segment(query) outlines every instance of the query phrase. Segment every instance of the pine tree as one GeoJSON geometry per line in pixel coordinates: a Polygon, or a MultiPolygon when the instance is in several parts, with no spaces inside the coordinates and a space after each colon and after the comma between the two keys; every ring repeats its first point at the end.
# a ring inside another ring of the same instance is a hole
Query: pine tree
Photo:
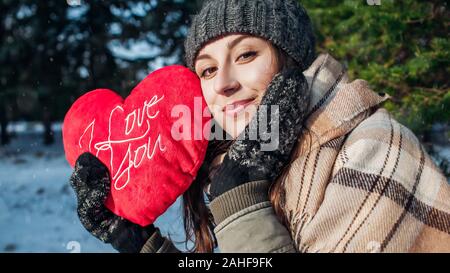
{"type": "Polygon", "coordinates": [[[427,132],[433,124],[439,122],[448,124],[450,117],[450,55],[449,22],[450,14],[447,1],[424,1],[406,0],[402,1],[384,0],[378,1],[380,5],[376,5],[373,1],[357,1],[353,0],[337,1],[323,1],[305,0],[301,2],[313,20],[318,40],[318,52],[327,52],[347,65],[349,74],[353,78],[361,78],[367,80],[375,91],[389,93],[393,99],[384,105],[394,116],[420,136],[425,137],[427,132]]]}
{"type": "Polygon", "coordinates": [[[190,18],[199,5],[196,1],[170,0],[162,1],[124,0],[96,1],[68,1],[0,0],[0,80],[0,123],[2,145],[8,142],[6,131],[7,122],[12,119],[41,120],[46,128],[44,135],[44,144],[50,144],[53,140],[50,123],[55,120],[61,120],[73,101],[85,92],[97,88],[110,88],[126,96],[142,77],[158,66],[182,62],[183,44],[190,18]],[[159,49],[152,54],[148,53],[132,58],[115,54],[113,50],[113,45],[129,48],[138,43],[145,43],[150,48],[159,49]]]}

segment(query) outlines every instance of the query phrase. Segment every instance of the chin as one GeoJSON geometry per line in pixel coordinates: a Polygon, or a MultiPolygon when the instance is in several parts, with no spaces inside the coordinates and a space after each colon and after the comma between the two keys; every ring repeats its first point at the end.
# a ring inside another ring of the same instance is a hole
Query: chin
{"type": "Polygon", "coordinates": [[[252,111],[246,112],[245,112],[235,117],[227,116],[223,114],[223,112],[215,113],[217,114],[213,116],[216,121],[223,129],[228,135],[232,137],[232,139],[236,139],[245,129],[248,124],[249,124],[251,119],[254,115],[256,111],[255,109],[250,110],[252,111]]]}
{"type": "Polygon", "coordinates": [[[233,139],[236,139],[245,129],[245,128],[249,122],[247,122],[243,117],[235,120],[231,119],[227,119],[226,123],[225,130],[233,139]]]}

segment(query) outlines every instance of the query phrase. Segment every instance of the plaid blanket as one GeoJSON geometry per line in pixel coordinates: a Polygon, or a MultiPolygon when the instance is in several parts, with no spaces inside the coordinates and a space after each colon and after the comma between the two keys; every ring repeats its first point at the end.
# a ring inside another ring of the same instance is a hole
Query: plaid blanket
{"type": "Polygon", "coordinates": [[[298,250],[302,252],[450,252],[450,187],[446,179],[433,162],[413,133],[395,120],[379,104],[388,99],[389,95],[374,93],[364,80],[349,81],[345,68],[328,54],[321,54],[304,74],[312,91],[309,114],[304,131],[300,137],[295,156],[283,179],[286,212],[292,237],[298,250]]]}

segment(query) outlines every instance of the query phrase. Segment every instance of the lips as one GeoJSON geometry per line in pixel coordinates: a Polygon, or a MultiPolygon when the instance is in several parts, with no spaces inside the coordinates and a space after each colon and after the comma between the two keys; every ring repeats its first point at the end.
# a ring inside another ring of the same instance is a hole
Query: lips
{"type": "Polygon", "coordinates": [[[232,116],[234,116],[240,113],[241,112],[248,106],[254,102],[255,98],[249,98],[251,99],[238,100],[232,103],[228,104],[223,108],[223,112],[227,115],[232,116]]]}

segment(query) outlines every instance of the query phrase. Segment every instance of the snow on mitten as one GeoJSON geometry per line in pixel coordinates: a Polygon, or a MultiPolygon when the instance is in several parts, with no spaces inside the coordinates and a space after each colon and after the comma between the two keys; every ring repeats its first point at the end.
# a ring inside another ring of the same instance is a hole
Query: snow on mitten
{"type": "Polygon", "coordinates": [[[227,151],[222,163],[216,170],[212,176],[210,190],[210,195],[213,199],[226,192],[238,186],[248,182],[260,180],[268,180],[272,182],[277,178],[285,164],[289,161],[291,153],[301,131],[309,104],[309,92],[307,82],[301,70],[297,68],[291,68],[276,74],[270,83],[255,115],[245,129],[237,138],[227,151]],[[270,138],[258,136],[256,140],[249,138],[251,132],[260,126],[259,121],[264,121],[267,120],[266,132],[273,132],[269,136],[276,132],[275,137],[270,138]],[[271,112],[272,106],[278,106],[275,112],[271,112]]]}
{"type": "Polygon", "coordinates": [[[70,178],[70,184],[76,194],[78,203],[77,208],[78,217],[85,229],[97,238],[106,243],[110,243],[114,248],[120,252],[139,252],[147,240],[153,233],[157,229],[151,224],[146,227],[142,227],[114,214],[105,207],[104,203],[110,190],[110,180],[108,171],[106,167],[103,163],[90,153],[87,152],[80,155],[76,162],[74,171],[70,178]]]}

